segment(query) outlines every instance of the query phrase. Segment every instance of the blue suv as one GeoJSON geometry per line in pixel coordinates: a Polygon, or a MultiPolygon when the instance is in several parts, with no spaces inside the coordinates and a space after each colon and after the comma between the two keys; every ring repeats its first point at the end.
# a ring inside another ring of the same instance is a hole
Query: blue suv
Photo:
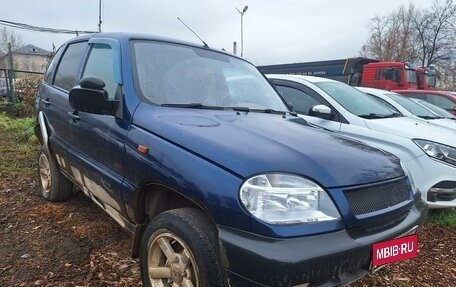
{"type": "Polygon", "coordinates": [[[310,126],[290,111],[262,74],[249,62],[224,52],[176,40],[133,34],[102,33],[75,38],[60,47],[46,72],[37,96],[37,132],[41,145],[38,161],[42,196],[49,201],[70,199],[76,187],[87,195],[132,235],[132,256],[140,258],[143,285],[148,286],[299,286],[338,286],[359,278],[372,269],[374,244],[413,233],[423,221],[428,209],[402,170],[399,159],[388,153],[310,126]]]}

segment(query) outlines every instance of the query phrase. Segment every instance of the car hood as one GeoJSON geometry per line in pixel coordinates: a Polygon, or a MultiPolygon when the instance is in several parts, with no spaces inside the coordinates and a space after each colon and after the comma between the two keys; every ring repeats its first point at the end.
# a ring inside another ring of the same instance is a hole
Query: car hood
{"type": "Polygon", "coordinates": [[[309,127],[301,118],[290,116],[284,117],[274,114],[212,110],[204,110],[158,107],[142,104],[137,109],[134,115],[133,124],[147,130],[160,137],[207,160],[220,167],[243,178],[266,172],[279,172],[297,174],[313,179],[325,187],[348,186],[376,182],[398,177],[403,175],[398,158],[388,153],[332,133],[309,127]]]}
{"type": "Polygon", "coordinates": [[[437,142],[456,147],[456,131],[449,128],[443,127],[424,120],[405,117],[401,117],[399,118],[390,118],[369,120],[365,120],[365,124],[369,129],[381,132],[395,135],[401,137],[411,139],[426,139],[432,141],[437,142]]]}
{"type": "Polygon", "coordinates": [[[443,119],[437,119],[427,120],[429,123],[441,126],[452,129],[453,130],[456,132],[456,120],[446,119],[447,118],[443,119]]]}

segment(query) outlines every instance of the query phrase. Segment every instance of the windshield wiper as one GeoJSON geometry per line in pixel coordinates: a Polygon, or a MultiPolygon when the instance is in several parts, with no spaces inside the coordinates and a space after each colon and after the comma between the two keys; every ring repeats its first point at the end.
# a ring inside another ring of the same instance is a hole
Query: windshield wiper
{"type": "Polygon", "coordinates": [[[370,113],[371,114],[358,115],[359,117],[367,119],[380,119],[392,117],[395,114],[390,114],[386,115],[382,114],[370,113]]]}
{"type": "Polygon", "coordinates": [[[169,103],[171,104],[161,104],[161,106],[166,107],[172,107],[185,108],[204,109],[208,109],[223,110],[224,108],[225,107],[216,106],[212,106],[204,105],[201,103],[197,103],[179,104],[173,104],[169,103]]]}
{"type": "Polygon", "coordinates": [[[247,112],[247,113],[251,111],[252,110],[248,107],[226,107],[227,109],[231,109],[235,111],[246,112],[247,112]]]}
{"type": "Polygon", "coordinates": [[[421,118],[428,120],[438,119],[442,119],[444,117],[434,116],[418,116],[421,118]]]}
{"type": "Polygon", "coordinates": [[[286,115],[287,113],[293,116],[298,116],[298,114],[294,112],[288,111],[280,111],[268,108],[266,109],[252,109],[253,111],[258,112],[273,114],[275,114],[286,115]]]}

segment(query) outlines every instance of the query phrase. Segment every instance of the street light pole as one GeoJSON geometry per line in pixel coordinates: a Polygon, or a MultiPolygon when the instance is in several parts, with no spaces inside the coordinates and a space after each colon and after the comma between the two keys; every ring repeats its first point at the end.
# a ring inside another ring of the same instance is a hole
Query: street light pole
{"type": "Polygon", "coordinates": [[[248,6],[245,6],[241,12],[237,7],[236,9],[239,13],[241,16],[241,57],[243,57],[243,16],[247,10],[248,8],[248,6]]]}

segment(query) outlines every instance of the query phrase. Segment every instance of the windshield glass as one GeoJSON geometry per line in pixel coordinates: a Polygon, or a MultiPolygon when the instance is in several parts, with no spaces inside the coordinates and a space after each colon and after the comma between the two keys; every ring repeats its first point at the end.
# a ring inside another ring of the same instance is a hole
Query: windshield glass
{"type": "Polygon", "coordinates": [[[403,96],[395,94],[388,94],[386,95],[395,101],[406,109],[413,114],[419,117],[435,117],[437,116],[433,113],[412,100],[403,96]]]}
{"type": "Polygon", "coordinates": [[[455,116],[449,112],[445,110],[430,103],[423,100],[418,100],[419,103],[424,106],[431,110],[440,116],[447,118],[455,118],[455,116]]]}
{"type": "Polygon", "coordinates": [[[407,82],[412,83],[417,83],[417,75],[415,70],[411,70],[407,69],[405,70],[406,76],[406,78],[407,82]]]}
{"type": "Polygon", "coordinates": [[[395,113],[394,112],[372,99],[364,93],[346,84],[338,82],[317,82],[313,83],[324,91],[342,106],[347,110],[353,114],[359,116],[364,116],[373,114],[383,116],[389,116],[395,113]]]}
{"type": "Polygon", "coordinates": [[[435,75],[427,75],[425,76],[426,84],[427,86],[431,87],[435,87],[436,82],[436,78],[435,75]]]}
{"type": "Polygon", "coordinates": [[[134,50],[135,85],[144,101],[160,105],[185,104],[198,104],[217,107],[247,107],[253,109],[271,109],[279,111],[287,111],[286,106],[276,92],[254,66],[240,59],[205,49],[176,44],[150,41],[133,41],[132,45],[134,50]]]}

